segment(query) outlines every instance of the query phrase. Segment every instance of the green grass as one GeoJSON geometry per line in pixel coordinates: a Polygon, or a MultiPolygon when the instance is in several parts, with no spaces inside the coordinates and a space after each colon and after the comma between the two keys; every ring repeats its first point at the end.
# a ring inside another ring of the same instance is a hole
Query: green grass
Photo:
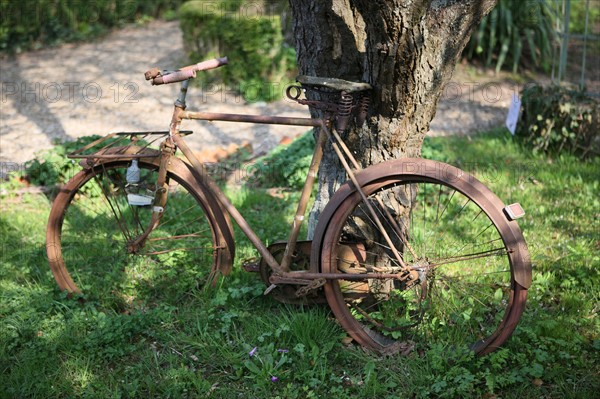
{"type": "MultiPolygon", "coordinates": [[[[191,287],[186,295],[165,296],[159,304],[138,304],[121,313],[105,305],[102,298],[80,302],[68,298],[57,289],[44,257],[45,224],[51,203],[44,195],[4,195],[0,200],[0,241],[2,245],[0,275],[0,398],[128,397],[185,398],[205,397],[220,398],[430,398],[594,398],[600,388],[600,325],[598,320],[600,248],[600,159],[584,162],[568,156],[551,159],[532,155],[502,132],[493,132],[472,138],[439,138],[426,141],[424,156],[441,159],[474,173],[507,203],[520,202],[528,214],[520,221],[534,262],[534,283],[530,290],[527,308],[515,333],[503,348],[481,359],[466,353],[447,350],[453,343],[430,345],[405,357],[381,357],[341,343],[346,335],[325,307],[298,307],[279,303],[261,294],[265,288],[258,276],[240,271],[241,261],[257,254],[236,229],[238,243],[236,268],[214,288],[201,290],[191,287]]],[[[272,242],[285,239],[297,195],[289,192],[236,186],[227,191],[261,237],[272,242]]]]}

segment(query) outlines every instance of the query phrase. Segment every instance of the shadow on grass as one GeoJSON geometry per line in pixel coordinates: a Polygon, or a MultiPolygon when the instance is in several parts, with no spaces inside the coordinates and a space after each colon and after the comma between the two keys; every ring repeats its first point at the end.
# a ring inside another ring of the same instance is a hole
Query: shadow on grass
{"type": "Polygon", "coordinates": [[[61,303],[61,295],[56,289],[48,267],[44,249],[39,232],[34,230],[25,235],[19,219],[11,217],[4,209],[0,215],[0,240],[2,244],[0,282],[0,385],[3,397],[36,397],[48,392],[53,384],[57,387],[66,387],[70,385],[69,377],[61,366],[63,362],[60,354],[57,350],[66,337],[63,322],[64,309],[69,306],[69,302],[61,303]]]}
{"type": "Polygon", "coordinates": [[[154,376],[141,370],[150,366],[154,342],[160,341],[164,326],[175,322],[173,316],[175,307],[166,303],[157,304],[153,307],[139,307],[122,313],[101,304],[102,298],[78,301],[59,291],[49,269],[44,246],[44,229],[49,205],[45,201],[39,200],[35,204],[23,203],[15,207],[24,214],[40,214],[39,218],[24,218],[3,210],[0,216],[0,239],[2,246],[0,276],[0,397],[113,397],[116,391],[127,397],[147,396],[135,392],[157,392],[166,379],[154,378],[162,366],[156,363],[154,376]],[[139,368],[133,385],[125,383],[129,378],[130,369],[139,368]]]}

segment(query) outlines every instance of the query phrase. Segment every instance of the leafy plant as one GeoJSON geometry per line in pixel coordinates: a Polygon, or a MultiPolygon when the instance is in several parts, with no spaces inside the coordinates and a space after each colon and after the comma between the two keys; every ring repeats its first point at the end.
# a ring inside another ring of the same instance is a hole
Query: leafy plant
{"type": "Polygon", "coordinates": [[[585,32],[586,10],[588,14],[588,33],[593,33],[594,29],[597,33],[597,24],[594,28],[594,21],[599,21],[600,17],[600,8],[595,5],[593,0],[588,1],[571,1],[570,6],[570,22],[569,31],[572,33],[584,34],[585,32]],[[585,9],[589,3],[589,8],[585,9]]]}
{"type": "Polygon", "coordinates": [[[552,55],[552,47],[557,38],[553,25],[554,16],[548,0],[525,0],[521,1],[507,0],[499,0],[497,6],[483,19],[478,28],[473,34],[465,52],[467,58],[471,60],[476,59],[483,61],[486,67],[494,66],[497,72],[506,64],[511,65],[514,73],[522,66],[535,66],[546,70],[549,68],[552,55]]]}
{"type": "Polygon", "coordinates": [[[598,128],[600,120],[600,107],[597,101],[581,92],[567,89],[559,86],[553,86],[545,88],[539,85],[533,85],[526,88],[522,95],[523,113],[516,133],[536,151],[561,153],[566,152],[579,154],[582,158],[600,155],[600,134],[598,128]]]}
{"type": "Polygon", "coordinates": [[[258,161],[256,167],[256,182],[263,186],[287,187],[299,189],[303,186],[312,157],[313,151],[316,144],[312,131],[304,134],[286,146],[280,146],[276,148],[270,153],[258,161]]]}
{"type": "Polygon", "coordinates": [[[265,348],[254,347],[249,352],[249,359],[244,362],[244,365],[250,373],[249,378],[253,380],[255,384],[264,386],[267,382],[276,383],[286,371],[282,369],[289,360],[287,354],[290,350],[286,349],[279,349],[275,350],[274,344],[270,344],[265,348]]]}
{"type": "Polygon", "coordinates": [[[102,136],[95,135],[78,138],[74,141],[58,142],[50,149],[39,152],[34,159],[26,163],[24,171],[25,177],[31,183],[40,186],[52,187],[58,184],[64,184],[78,172],[82,169],[76,160],[67,158],[67,154],[76,150],[100,138],[102,136]]]}
{"type": "Polygon", "coordinates": [[[444,162],[448,162],[447,156],[444,154],[442,142],[441,144],[439,141],[432,140],[430,137],[426,137],[423,143],[421,150],[421,157],[427,159],[433,159],[444,162]]]}
{"type": "MultiPolygon", "coordinates": [[[[82,169],[81,163],[81,159],[70,159],[67,155],[103,137],[95,134],[90,136],[84,136],[72,141],[56,141],[51,149],[39,151],[35,154],[35,158],[27,162],[20,177],[35,185],[49,187],[64,184],[82,169]]],[[[102,149],[112,146],[122,146],[133,145],[133,142],[118,136],[114,136],[106,139],[86,150],[85,154],[91,154],[102,149]]],[[[149,142],[143,139],[138,139],[134,144],[141,147],[150,146],[149,142]]]]}

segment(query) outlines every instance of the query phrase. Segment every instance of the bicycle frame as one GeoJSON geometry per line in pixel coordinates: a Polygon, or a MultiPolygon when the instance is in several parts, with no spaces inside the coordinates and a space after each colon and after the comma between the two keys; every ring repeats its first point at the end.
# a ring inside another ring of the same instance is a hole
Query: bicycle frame
{"type": "MultiPolygon", "coordinates": [[[[305,280],[326,279],[348,279],[348,275],[316,273],[290,272],[291,259],[295,249],[301,226],[304,220],[308,203],[321,161],[326,141],[331,139],[333,147],[345,170],[359,192],[374,219],[380,224],[379,218],[369,204],[356,179],[354,172],[344,157],[347,157],[356,171],[360,170],[359,165],[338,134],[332,127],[332,114],[322,118],[301,118],[238,114],[233,114],[186,111],[185,100],[189,81],[185,80],[182,84],[179,96],[175,104],[169,131],[169,138],[182,152],[196,170],[205,180],[208,186],[222,205],[253,244],[267,264],[281,279],[290,278],[300,278],[305,280]],[[320,128],[307,177],[304,183],[294,219],[290,231],[281,263],[277,262],[268,249],[241,214],[213,180],[209,177],[205,166],[197,158],[179,133],[182,120],[189,119],[212,121],[222,121],[263,124],[288,125],[314,127],[320,128]]],[[[392,278],[405,279],[405,273],[390,274],[373,273],[369,275],[362,274],[360,278],[392,278]]],[[[384,233],[391,249],[399,263],[404,269],[408,268],[389,237],[384,233]]],[[[385,231],[381,225],[381,232],[385,231]]]]}

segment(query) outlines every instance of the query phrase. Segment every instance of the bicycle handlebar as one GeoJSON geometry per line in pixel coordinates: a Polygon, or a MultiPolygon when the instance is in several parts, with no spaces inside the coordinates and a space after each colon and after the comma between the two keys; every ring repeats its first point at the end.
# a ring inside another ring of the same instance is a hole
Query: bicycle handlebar
{"type": "Polygon", "coordinates": [[[214,69],[227,64],[228,62],[227,56],[226,57],[218,58],[183,67],[176,71],[162,75],[158,68],[154,68],[146,72],[145,75],[146,80],[152,80],[152,85],[159,85],[179,82],[196,77],[196,72],[207,70],[214,69]]]}

